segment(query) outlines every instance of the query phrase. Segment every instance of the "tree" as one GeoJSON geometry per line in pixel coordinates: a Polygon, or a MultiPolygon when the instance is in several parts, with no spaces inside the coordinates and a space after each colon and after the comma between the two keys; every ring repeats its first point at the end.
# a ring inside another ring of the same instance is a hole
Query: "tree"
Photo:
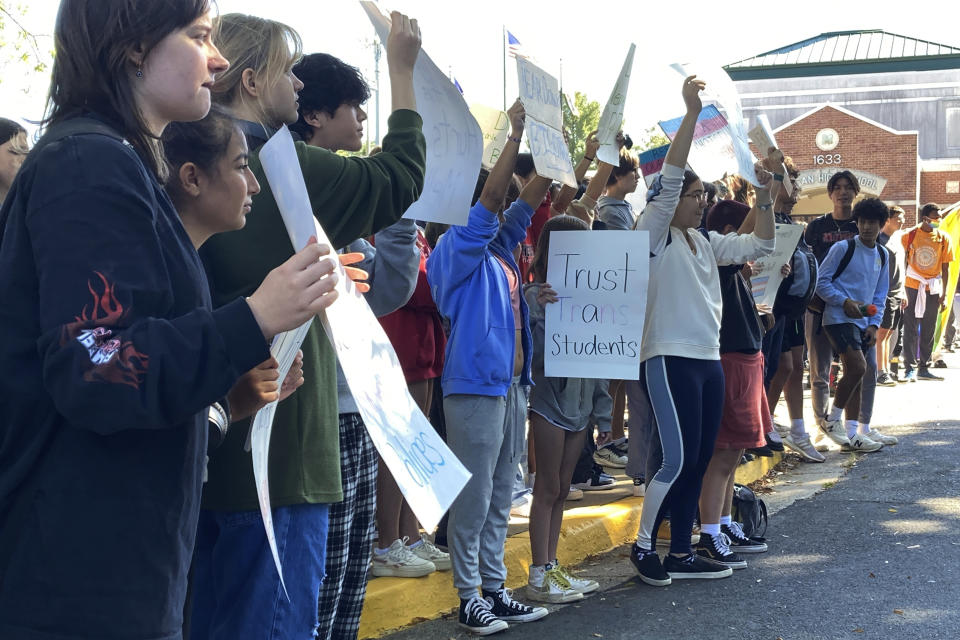
{"type": "Polygon", "coordinates": [[[578,113],[573,113],[567,104],[567,100],[561,100],[562,109],[568,148],[572,159],[575,164],[584,153],[586,136],[597,128],[601,113],[601,108],[598,102],[589,100],[586,95],[577,91],[574,96],[574,107],[578,113]]]}
{"type": "Polygon", "coordinates": [[[670,143],[669,139],[658,126],[651,126],[643,132],[639,141],[635,141],[634,149],[637,153],[665,145],[670,143]]]}
{"type": "MultiPolygon", "coordinates": [[[[51,54],[43,52],[38,36],[24,25],[23,18],[27,10],[23,5],[13,4],[8,0],[0,0],[0,48],[3,52],[0,56],[0,70],[4,70],[11,62],[26,64],[31,72],[42,73],[46,71],[51,54]]],[[[4,74],[0,72],[0,83],[4,74]]]]}

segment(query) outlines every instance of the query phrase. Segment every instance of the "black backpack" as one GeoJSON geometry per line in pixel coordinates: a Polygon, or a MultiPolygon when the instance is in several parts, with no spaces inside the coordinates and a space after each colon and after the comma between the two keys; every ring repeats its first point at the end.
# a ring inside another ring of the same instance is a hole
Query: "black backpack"
{"type": "MultiPolygon", "coordinates": [[[[847,246],[843,256],[840,261],[834,274],[832,275],[831,280],[836,280],[844,271],[851,261],[855,251],[855,246],[856,238],[851,238],[846,240],[847,246]]],[[[825,308],[825,301],[818,295],[814,295],[808,304],[807,309],[813,313],[818,314],[822,314],[825,308]]],[[[881,270],[886,263],[887,259],[887,249],[877,242],[876,247],[879,254],[881,262],[881,270]]]]}
{"type": "Polygon", "coordinates": [[[752,490],[744,485],[735,483],[731,516],[734,521],[740,522],[745,536],[750,537],[763,537],[766,533],[768,522],[768,515],[766,506],[762,499],[758,498],[752,490]]]}

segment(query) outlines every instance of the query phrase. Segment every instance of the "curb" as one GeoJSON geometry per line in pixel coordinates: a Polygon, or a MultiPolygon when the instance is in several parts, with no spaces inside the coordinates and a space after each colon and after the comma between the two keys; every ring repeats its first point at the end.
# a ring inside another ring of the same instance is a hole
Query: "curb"
{"type": "MultiPolygon", "coordinates": [[[[377,638],[393,630],[440,617],[460,606],[457,591],[453,586],[451,571],[433,573],[420,579],[390,578],[376,578],[369,581],[360,623],[359,638],[377,638]]],[[[603,505],[566,509],[557,552],[560,560],[564,565],[572,566],[580,563],[589,556],[604,552],[634,539],[639,525],[643,498],[629,497],[603,505]]],[[[529,534],[525,531],[507,538],[504,559],[509,575],[505,586],[516,589],[526,584],[530,558],[529,534]]],[[[749,484],[765,476],[783,457],[784,453],[775,453],[773,458],[758,458],[737,468],[736,479],[738,483],[749,484]]]]}

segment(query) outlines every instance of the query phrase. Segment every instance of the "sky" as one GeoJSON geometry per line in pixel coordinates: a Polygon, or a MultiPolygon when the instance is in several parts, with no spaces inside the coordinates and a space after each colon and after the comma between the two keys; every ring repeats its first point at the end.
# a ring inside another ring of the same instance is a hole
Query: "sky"
{"type": "MultiPolygon", "coordinates": [[[[945,2],[930,0],[916,0],[908,5],[901,2],[849,0],[842,3],[758,3],[688,0],[684,2],[599,0],[582,3],[535,0],[484,0],[480,2],[421,0],[383,0],[380,7],[402,11],[420,21],[424,50],[440,69],[458,79],[467,102],[502,107],[504,93],[503,29],[509,30],[542,68],[560,78],[566,92],[580,91],[604,105],[631,42],[638,45],[625,114],[625,131],[635,133],[655,124],[655,119],[680,116],[679,76],[672,78],[667,70],[668,63],[698,61],[718,67],[830,31],[876,29],[960,47],[955,21],[935,18],[944,13],[945,2]],[[676,82],[676,92],[650,91],[666,82],[676,82]]],[[[219,13],[248,12],[284,22],[300,31],[306,52],[328,52],[360,68],[374,86],[374,31],[357,0],[216,0],[219,13]]],[[[0,115],[19,119],[41,116],[49,77],[27,72],[22,65],[8,64],[0,70],[0,115]]],[[[52,34],[59,0],[19,0],[27,9],[25,25],[38,34],[52,34]]],[[[384,54],[380,62],[381,96],[381,136],[385,131],[390,100],[384,54]]],[[[508,105],[516,96],[516,66],[508,57],[506,71],[508,105]]],[[[376,132],[372,98],[369,130],[376,132]]],[[[48,51],[53,45],[49,35],[40,41],[48,51]]]]}

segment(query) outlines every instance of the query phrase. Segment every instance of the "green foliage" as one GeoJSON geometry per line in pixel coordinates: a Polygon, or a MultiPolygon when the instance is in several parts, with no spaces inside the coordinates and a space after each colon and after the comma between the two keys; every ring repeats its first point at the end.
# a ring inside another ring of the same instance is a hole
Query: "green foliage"
{"type": "MultiPolygon", "coordinates": [[[[52,57],[52,53],[46,53],[41,50],[37,35],[28,30],[23,23],[23,18],[27,11],[27,6],[19,4],[14,4],[8,0],[0,0],[0,70],[4,70],[12,63],[19,65],[26,65],[28,73],[45,73],[48,68],[48,60],[52,57]]],[[[4,74],[0,73],[0,83],[4,74]]]]}
{"type": "Polygon", "coordinates": [[[601,113],[601,107],[598,102],[589,100],[586,95],[577,91],[574,96],[574,104],[577,114],[573,114],[566,103],[566,100],[561,100],[564,124],[568,147],[574,164],[583,156],[585,143],[588,134],[597,128],[601,113]]]}
{"type": "Polygon", "coordinates": [[[652,126],[645,130],[638,140],[635,140],[633,150],[637,153],[665,145],[671,142],[658,126],[652,126]]]}

